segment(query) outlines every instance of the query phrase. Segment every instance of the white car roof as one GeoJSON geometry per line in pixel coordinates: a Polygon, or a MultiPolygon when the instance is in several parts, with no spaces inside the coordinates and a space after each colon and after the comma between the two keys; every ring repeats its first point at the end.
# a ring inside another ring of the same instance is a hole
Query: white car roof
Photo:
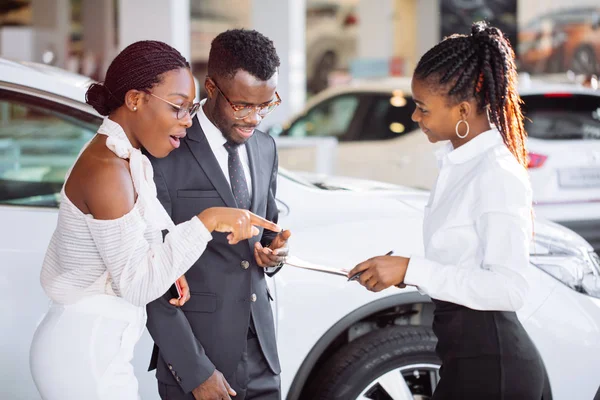
{"type": "Polygon", "coordinates": [[[8,60],[4,58],[0,58],[0,83],[5,83],[23,86],[51,93],[84,103],[85,103],[85,93],[90,84],[94,82],[91,78],[77,74],[55,67],[47,65],[29,62],[8,60]]]}
{"type": "MultiPolygon", "coordinates": [[[[347,93],[376,93],[389,94],[396,90],[399,90],[410,96],[411,90],[411,77],[385,77],[377,79],[355,80],[345,84],[328,88],[320,92],[308,100],[306,104],[301,111],[288,118],[284,126],[288,126],[292,122],[303,115],[314,106],[330,98],[347,93]]],[[[530,95],[552,93],[561,93],[584,94],[600,96],[600,90],[596,90],[581,85],[575,82],[570,82],[568,76],[564,74],[547,75],[532,77],[529,74],[525,73],[519,75],[519,91],[521,95],[530,95]]]]}
{"type": "MultiPolygon", "coordinates": [[[[411,77],[389,77],[380,79],[360,80],[353,81],[347,84],[329,88],[316,95],[307,102],[306,109],[326,99],[340,94],[361,92],[382,93],[390,93],[396,90],[401,90],[410,95],[411,87],[411,77]]],[[[588,94],[600,96],[600,90],[596,90],[579,84],[575,82],[569,82],[566,77],[562,79],[558,76],[551,76],[531,77],[527,74],[521,74],[519,77],[519,93],[525,94],[563,93],[563,92],[588,94]]]]}
{"type": "Polygon", "coordinates": [[[389,93],[395,90],[401,90],[409,94],[411,90],[411,78],[407,77],[393,77],[391,78],[386,78],[366,80],[356,80],[344,85],[331,87],[322,91],[310,99],[307,103],[305,109],[309,109],[314,105],[321,102],[326,99],[340,94],[362,92],[389,93]]]}
{"type": "Polygon", "coordinates": [[[557,83],[535,78],[529,82],[522,80],[519,84],[519,91],[520,95],[533,95],[537,94],[560,93],[583,94],[595,96],[600,96],[600,90],[596,90],[576,83],[557,83]]]}

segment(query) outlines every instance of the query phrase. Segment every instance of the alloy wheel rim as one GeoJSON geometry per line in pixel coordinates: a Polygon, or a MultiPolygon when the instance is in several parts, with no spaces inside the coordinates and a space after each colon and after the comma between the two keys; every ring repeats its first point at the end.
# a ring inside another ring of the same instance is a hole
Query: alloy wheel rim
{"type": "Polygon", "coordinates": [[[355,400],[428,400],[440,379],[439,372],[440,365],[428,363],[420,363],[418,364],[411,364],[390,370],[375,379],[365,387],[365,388],[355,400]],[[427,388],[421,387],[422,383],[429,384],[427,388]]]}

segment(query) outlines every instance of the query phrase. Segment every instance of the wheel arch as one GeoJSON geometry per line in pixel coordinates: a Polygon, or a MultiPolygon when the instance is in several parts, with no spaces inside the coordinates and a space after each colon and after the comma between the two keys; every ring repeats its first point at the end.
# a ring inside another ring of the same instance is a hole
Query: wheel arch
{"type": "MultiPolygon", "coordinates": [[[[321,357],[341,334],[346,331],[354,324],[370,316],[391,308],[395,306],[401,306],[414,305],[432,302],[428,296],[415,292],[410,293],[402,293],[382,298],[366,304],[346,315],[329,328],[327,332],[315,343],[303,361],[300,367],[296,373],[286,397],[286,400],[300,400],[304,389],[317,363],[321,357]]],[[[542,364],[545,379],[543,391],[543,400],[552,400],[553,398],[551,385],[545,364],[542,357],[542,364]]]]}
{"type": "Polygon", "coordinates": [[[382,298],[366,304],[348,314],[339,320],[333,325],[329,329],[314,345],[305,358],[295,375],[286,398],[288,400],[299,400],[306,383],[318,360],[333,343],[335,339],[354,324],[373,314],[383,311],[392,307],[406,305],[422,303],[431,303],[430,298],[417,292],[402,293],[382,298]]]}
{"type": "MultiPolygon", "coordinates": [[[[597,65],[600,64],[600,53],[597,51],[592,43],[585,42],[579,44],[571,53],[569,65],[572,69],[575,58],[580,52],[585,51],[589,52],[593,59],[593,63],[597,65]]],[[[581,73],[590,73],[588,72],[578,72],[581,73]]]]}

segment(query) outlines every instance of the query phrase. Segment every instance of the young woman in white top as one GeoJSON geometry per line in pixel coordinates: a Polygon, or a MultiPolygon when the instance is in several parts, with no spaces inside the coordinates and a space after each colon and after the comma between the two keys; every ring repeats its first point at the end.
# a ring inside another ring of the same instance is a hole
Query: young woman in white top
{"type": "Polygon", "coordinates": [[[53,303],[36,331],[31,347],[30,361],[33,378],[43,399],[138,399],[138,389],[131,362],[134,347],[145,327],[145,305],[162,295],[178,280],[183,288],[183,296],[171,300],[172,306],[181,306],[190,296],[184,274],[202,254],[213,231],[230,232],[229,241],[233,244],[259,233],[258,227],[279,231],[278,226],[245,210],[226,208],[211,208],[176,227],[156,197],[152,166],[139,149],[143,148],[155,157],[165,157],[178,146],[200,104],[194,103],[195,85],[187,62],[178,51],[162,42],[140,41],[124,49],[110,65],[104,84],[92,84],[86,94],[86,101],[106,117],[97,134],[84,148],[68,175],[63,190],[56,231],[51,240],[41,272],[41,284],[53,303]]]}
{"type": "Polygon", "coordinates": [[[433,299],[435,306],[433,329],[438,339],[437,352],[442,361],[441,379],[432,399],[516,399],[541,400],[544,381],[543,367],[536,348],[514,314],[524,303],[529,288],[523,274],[529,266],[529,247],[532,236],[532,195],[526,167],[525,133],[517,88],[517,76],[512,48],[502,32],[483,23],[475,23],[470,35],[454,35],[447,38],[426,53],[419,62],[413,75],[412,92],[416,107],[413,117],[431,142],[448,141],[447,146],[438,153],[440,173],[425,210],[424,227],[424,256],[401,257],[389,256],[376,257],[359,264],[350,272],[350,276],[360,272],[360,283],[370,290],[377,292],[393,285],[413,285],[433,299]]]}

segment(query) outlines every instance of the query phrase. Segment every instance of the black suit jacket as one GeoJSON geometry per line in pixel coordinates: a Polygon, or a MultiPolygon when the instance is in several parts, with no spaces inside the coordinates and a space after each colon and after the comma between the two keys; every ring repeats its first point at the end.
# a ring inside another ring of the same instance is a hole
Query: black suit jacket
{"type": "MultiPolygon", "coordinates": [[[[157,368],[157,379],[167,384],[179,384],[184,392],[188,393],[210,377],[216,367],[227,378],[234,374],[245,347],[251,312],[254,320],[258,338],[270,368],[276,373],[280,372],[273,318],[264,269],[257,265],[254,258],[254,244],[259,240],[267,246],[277,234],[266,230],[255,237],[232,246],[227,243],[226,234],[215,232],[204,253],[186,274],[192,297],[181,309],[168,304],[172,292],[147,305],[148,320],[147,327],[155,343],[150,369],[157,368]]],[[[187,221],[208,207],[237,207],[231,189],[211,149],[196,117],[192,127],[188,129],[186,138],[181,140],[181,146],[164,159],[157,159],[148,155],[154,168],[154,177],[159,199],[176,224],[187,221]]],[[[251,211],[277,223],[278,212],[275,200],[278,162],[274,139],[263,132],[256,131],[246,144],[252,181],[252,202],[251,211]]]]}

